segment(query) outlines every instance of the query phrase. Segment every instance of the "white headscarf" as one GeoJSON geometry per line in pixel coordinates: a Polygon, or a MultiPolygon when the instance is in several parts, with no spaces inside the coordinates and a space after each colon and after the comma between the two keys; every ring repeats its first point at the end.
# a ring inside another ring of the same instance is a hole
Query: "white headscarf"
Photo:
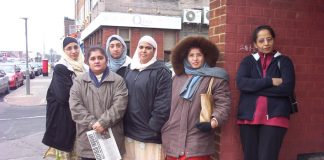
{"type": "Polygon", "coordinates": [[[61,64],[66,65],[69,70],[73,71],[76,75],[80,75],[86,72],[84,61],[84,56],[82,51],[79,45],[79,52],[78,59],[76,60],[71,59],[63,50],[62,56],[60,60],[57,64],[61,64]]]}
{"type": "Polygon", "coordinates": [[[139,40],[136,50],[132,59],[130,67],[132,70],[137,69],[140,71],[144,70],[147,67],[157,61],[157,44],[155,40],[150,36],[146,36],[148,35],[144,36],[139,40]],[[142,64],[140,63],[139,54],[139,48],[138,48],[140,43],[143,43],[141,42],[145,42],[150,44],[155,50],[154,55],[150,61],[144,64],[142,64]]]}

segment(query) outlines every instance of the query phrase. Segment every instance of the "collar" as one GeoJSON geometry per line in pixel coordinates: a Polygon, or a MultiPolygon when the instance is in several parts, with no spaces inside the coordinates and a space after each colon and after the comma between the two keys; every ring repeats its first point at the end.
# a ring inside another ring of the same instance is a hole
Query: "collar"
{"type": "MultiPolygon", "coordinates": [[[[259,54],[256,52],[257,53],[253,53],[252,55],[257,62],[260,58],[259,54]]],[[[282,55],[280,52],[276,51],[276,54],[275,52],[274,57],[277,57],[282,55]]]]}
{"type": "MultiPolygon", "coordinates": [[[[101,81],[103,82],[105,81],[110,82],[114,82],[116,79],[116,74],[113,72],[109,70],[109,74],[101,81]]],[[[82,80],[83,80],[87,82],[91,82],[92,80],[88,71],[87,73],[83,75],[82,80]]]]}

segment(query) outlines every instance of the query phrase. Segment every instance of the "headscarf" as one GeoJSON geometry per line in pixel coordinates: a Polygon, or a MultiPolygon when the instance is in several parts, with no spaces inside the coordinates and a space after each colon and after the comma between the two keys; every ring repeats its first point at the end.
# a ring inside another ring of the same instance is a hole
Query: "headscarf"
{"type": "Polygon", "coordinates": [[[127,46],[123,38],[118,35],[111,35],[106,42],[106,52],[108,57],[108,61],[107,61],[109,69],[114,72],[115,72],[122,66],[128,65],[130,61],[127,59],[131,59],[127,56],[127,46]],[[123,48],[122,53],[120,58],[116,59],[111,56],[111,53],[109,49],[110,42],[114,40],[118,40],[123,46],[123,48]],[[127,63],[128,61],[128,64],[125,64],[125,62],[127,63]]]}
{"type": "Polygon", "coordinates": [[[180,92],[180,96],[185,99],[192,101],[193,96],[196,92],[198,88],[200,83],[204,76],[208,76],[220,78],[224,79],[228,81],[229,79],[229,77],[227,73],[224,69],[217,67],[211,67],[205,62],[201,68],[195,69],[191,66],[187,59],[185,59],[184,62],[185,73],[188,74],[192,75],[192,77],[186,81],[186,82],[180,92]]]}
{"type": "Polygon", "coordinates": [[[144,36],[139,40],[136,50],[132,59],[130,67],[132,70],[137,69],[140,71],[144,70],[147,67],[157,61],[157,44],[155,40],[150,36],[146,36],[148,35],[144,36]],[[150,61],[144,64],[142,64],[140,63],[139,54],[139,46],[141,42],[145,42],[150,44],[155,50],[154,55],[150,61]]]}
{"type": "MultiPolygon", "coordinates": [[[[72,71],[77,75],[81,75],[81,74],[85,73],[84,62],[84,55],[79,45],[79,53],[77,60],[74,60],[69,57],[64,51],[64,47],[63,50],[63,52],[62,57],[58,63],[63,64],[69,63],[68,64],[67,68],[72,71]],[[65,63],[61,61],[65,61],[67,63],[65,63]]],[[[65,46],[68,45],[67,43],[65,46]]],[[[70,43],[72,43],[71,41],[70,43]]],[[[76,44],[78,45],[80,44],[76,44]]]]}

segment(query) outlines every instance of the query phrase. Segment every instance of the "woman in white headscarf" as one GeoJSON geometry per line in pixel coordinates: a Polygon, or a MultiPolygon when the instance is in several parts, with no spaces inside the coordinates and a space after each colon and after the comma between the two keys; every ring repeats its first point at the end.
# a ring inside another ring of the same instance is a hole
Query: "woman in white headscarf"
{"type": "Polygon", "coordinates": [[[72,119],[71,114],[69,103],[69,95],[73,80],[76,76],[80,75],[86,72],[86,67],[84,63],[84,56],[76,39],[70,37],[66,37],[63,41],[63,53],[61,58],[58,63],[55,64],[52,80],[47,92],[46,98],[47,102],[46,113],[46,130],[42,142],[50,148],[45,155],[46,156],[53,154],[58,158],[62,160],[76,160],[77,158],[73,151],[75,139],[76,129],[75,123],[72,119]]]}
{"type": "Polygon", "coordinates": [[[131,60],[132,59],[128,56],[127,55],[127,46],[123,39],[123,38],[118,35],[113,35],[109,37],[106,43],[106,50],[108,58],[108,66],[110,70],[114,72],[123,77],[126,69],[129,64],[130,64],[131,60]]]}
{"type": "Polygon", "coordinates": [[[157,45],[154,39],[149,36],[144,36],[139,40],[138,45],[130,65],[130,69],[125,72],[125,80],[129,91],[128,104],[124,120],[124,130],[126,138],[125,142],[126,148],[126,153],[123,157],[124,160],[132,160],[136,159],[145,160],[160,160],[164,158],[161,148],[161,128],[168,119],[170,110],[171,96],[171,71],[165,66],[164,62],[157,60],[157,45]]]}

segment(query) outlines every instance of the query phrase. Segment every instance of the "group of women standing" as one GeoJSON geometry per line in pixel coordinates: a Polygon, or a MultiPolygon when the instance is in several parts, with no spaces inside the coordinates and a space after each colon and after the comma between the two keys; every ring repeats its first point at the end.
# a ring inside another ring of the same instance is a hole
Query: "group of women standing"
{"type": "MultiPolygon", "coordinates": [[[[127,55],[127,47],[123,39],[117,35],[113,35],[108,38],[105,50],[100,47],[91,47],[85,56],[89,69],[84,68],[83,57],[79,45],[75,39],[68,37],[64,39],[63,44],[64,53],[60,62],[55,65],[52,81],[47,94],[47,103],[46,131],[42,142],[56,150],[56,156],[67,159],[74,159],[77,155],[83,160],[90,160],[95,158],[86,135],[87,131],[94,130],[101,134],[106,134],[108,128],[112,129],[119,150],[124,160],[185,160],[210,160],[215,151],[213,139],[215,129],[223,125],[229,116],[231,102],[229,84],[229,77],[225,70],[215,66],[219,56],[218,48],[210,41],[202,37],[194,36],[185,38],[176,45],[171,54],[171,61],[176,76],[171,77],[171,72],[162,61],[157,60],[157,43],[151,36],[143,36],[139,41],[132,60],[127,55]],[[199,122],[201,108],[201,95],[207,92],[210,81],[213,107],[209,122],[199,122]]],[[[238,119],[245,160],[277,160],[281,142],[288,127],[289,107],[289,95],[294,89],[294,72],[291,60],[273,49],[273,43],[275,36],[271,26],[259,26],[253,34],[253,41],[257,51],[243,60],[239,68],[237,76],[237,85],[241,93],[238,115],[238,119]],[[280,57],[280,67],[276,64],[280,57]]]]}

